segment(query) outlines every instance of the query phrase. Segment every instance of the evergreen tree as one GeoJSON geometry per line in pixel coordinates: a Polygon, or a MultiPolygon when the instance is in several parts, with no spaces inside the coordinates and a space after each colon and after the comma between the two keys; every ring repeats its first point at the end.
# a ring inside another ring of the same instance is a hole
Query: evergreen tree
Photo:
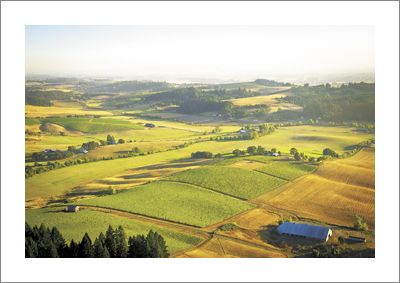
{"type": "Polygon", "coordinates": [[[107,249],[104,245],[104,243],[100,238],[96,238],[95,242],[94,243],[94,257],[99,258],[109,258],[110,256],[110,255],[107,249]]]}
{"type": "Polygon", "coordinates": [[[106,236],[105,243],[107,248],[110,255],[110,257],[114,258],[117,257],[117,247],[115,239],[115,233],[113,229],[110,224],[106,232],[106,236]]]}
{"type": "Polygon", "coordinates": [[[57,249],[54,244],[51,240],[50,236],[45,235],[45,237],[40,240],[37,245],[38,249],[38,257],[45,258],[55,258],[59,257],[59,255],[57,249]]]}
{"type": "Polygon", "coordinates": [[[149,252],[149,257],[154,258],[162,258],[169,257],[169,254],[167,248],[166,243],[162,236],[157,233],[150,230],[146,238],[148,248],[149,252]]]}
{"type": "Polygon", "coordinates": [[[122,227],[123,226],[119,226],[117,230],[115,232],[115,237],[116,247],[117,257],[122,258],[127,257],[128,252],[127,247],[126,238],[125,233],[122,227]]]}
{"type": "Polygon", "coordinates": [[[29,237],[33,238],[34,236],[33,230],[29,224],[27,223],[25,223],[25,237],[29,237]]]}
{"type": "Polygon", "coordinates": [[[105,245],[105,243],[106,239],[102,231],[99,235],[98,239],[100,240],[103,245],[104,247],[105,245]]]}
{"type": "Polygon", "coordinates": [[[54,244],[60,256],[63,257],[63,256],[66,251],[66,244],[65,240],[62,235],[56,227],[53,227],[50,234],[52,241],[54,244]]]}
{"type": "Polygon", "coordinates": [[[149,253],[146,239],[144,235],[136,235],[138,236],[129,237],[129,245],[128,256],[134,258],[147,258],[149,253]]]}
{"type": "Polygon", "coordinates": [[[94,252],[91,239],[87,233],[85,233],[80,244],[79,245],[79,249],[78,253],[79,257],[85,258],[89,258],[94,256],[94,252]]]}
{"type": "Polygon", "coordinates": [[[71,240],[68,250],[67,255],[67,257],[74,258],[80,257],[79,256],[79,245],[73,240],[71,240]]]}
{"type": "Polygon", "coordinates": [[[34,258],[38,256],[38,248],[36,242],[30,237],[26,237],[25,240],[25,257],[28,258],[34,258]]]}

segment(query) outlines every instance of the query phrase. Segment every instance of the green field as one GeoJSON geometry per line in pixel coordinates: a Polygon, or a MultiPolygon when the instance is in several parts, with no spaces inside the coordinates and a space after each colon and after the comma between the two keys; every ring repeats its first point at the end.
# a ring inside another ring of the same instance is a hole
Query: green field
{"type": "Polygon", "coordinates": [[[283,180],[257,172],[244,169],[218,166],[207,166],[201,168],[190,170],[175,174],[167,179],[170,180],[194,184],[203,187],[218,191],[233,196],[245,199],[249,199],[268,191],[285,183],[283,180]]]}
{"type": "Polygon", "coordinates": [[[284,179],[291,180],[295,179],[303,175],[313,172],[317,168],[316,166],[299,162],[276,161],[272,161],[265,167],[257,169],[258,171],[277,176],[284,179]]]}
{"type": "Polygon", "coordinates": [[[47,118],[42,120],[42,122],[47,123],[51,123],[59,125],[67,129],[67,130],[84,132],[85,133],[97,133],[102,132],[121,131],[133,129],[139,129],[143,128],[142,126],[135,124],[128,122],[130,121],[112,119],[106,118],[96,118],[74,117],[69,117],[67,118],[47,118]]]}
{"type": "Polygon", "coordinates": [[[68,213],[60,212],[61,208],[46,208],[42,209],[27,209],[25,214],[27,222],[31,225],[39,225],[43,223],[47,226],[51,227],[56,226],[61,232],[68,242],[73,239],[77,242],[81,240],[85,232],[87,231],[93,242],[100,232],[104,233],[110,224],[115,228],[121,225],[124,229],[127,236],[142,234],[146,234],[150,230],[156,231],[164,237],[171,253],[184,249],[191,248],[199,243],[201,239],[191,235],[173,231],[169,229],[160,226],[118,216],[110,213],[106,213],[88,210],[83,209],[77,213],[68,213]]]}
{"type": "Polygon", "coordinates": [[[221,221],[240,212],[252,208],[250,204],[212,191],[195,186],[179,183],[162,181],[136,187],[113,195],[81,200],[77,204],[82,204],[103,207],[113,208],[135,213],[146,215],[177,222],[202,227],[221,221]]]}
{"type": "MultiPolygon", "coordinates": [[[[111,176],[127,170],[149,165],[175,161],[184,158],[188,158],[192,152],[208,150],[214,153],[231,153],[234,148],[245,149],[249,146],[256,145],[261,145],[269,149],[274,147],[283,152],[288,153],[291,147],[295,147],[301,152],[314,156],[320,156],[324,148],[329,147],[341,153],[346,151],[346,147],[374,137],[374,135],[357,132],[350,128],[338,127],[303,126],[288,127],[280,128],[273,133],[259,138],[255,140],[231,141],[214,141],[200,142],[181,149],[157,153],[152,155],[130,158],[96,162],[63,168],[36,175],[30,178],[26,179],[26,198],[29,199],[36,197],[46,197],[59,195],[71,190],[75,187],[95,180],[111,176]]],[[[165,128],[166,132],[174,130],[165,128]]]]}

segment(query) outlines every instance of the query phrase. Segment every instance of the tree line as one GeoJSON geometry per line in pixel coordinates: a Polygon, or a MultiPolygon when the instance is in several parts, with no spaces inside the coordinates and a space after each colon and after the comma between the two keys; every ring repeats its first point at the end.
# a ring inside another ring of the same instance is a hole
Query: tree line
{"type": "Polygon", "coordinates": [[[375,84],[363,83],[351,83],[338,87],[332,87],[330,84],[314,86],[305,85],[300,87],[292,88],[292,91],[295,95],[282,98],[283,101],[296,104],[303,107],[303,111],[296,114],[305,118],[318,119],[329,121],[365,121],[374,122],[375,118],[375,84]]]}
{"type": "Polygon", "coordinates": [[[25,257],[28,258],[129,258],[164,258],[169,257],[168,248],[164,239],[161,235],[154,231],[150,230],[146,236],[142,235],[131,236],[127,240],[124,229],[120,226],[114,230],[110,224],[105,233],[101,232],[93,242],[87,232],[85,233],[81,241],[76,243],[73,239],[68,245],[59,230],[55,227],[50,228],[42,224],[38,227],[36,225],[32,227],[27,222],[25,225],[25,257]]]}

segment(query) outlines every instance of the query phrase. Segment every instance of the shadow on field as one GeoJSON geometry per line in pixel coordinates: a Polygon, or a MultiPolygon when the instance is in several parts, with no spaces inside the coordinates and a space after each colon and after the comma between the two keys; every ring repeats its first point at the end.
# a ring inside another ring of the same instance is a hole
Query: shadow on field
{"type": "Polygon", "coordinates": [[[172,162],[168,163],[151,165],[147,166],[139,167],[131,170],[154,170],[158,169],[175,168],[182,168],[191,166],[202,165],[207,164],[212,162],[214,160],[203,160],[199,161],[195,160],[188,158],[190,159],[178,159],[172,162]]]}

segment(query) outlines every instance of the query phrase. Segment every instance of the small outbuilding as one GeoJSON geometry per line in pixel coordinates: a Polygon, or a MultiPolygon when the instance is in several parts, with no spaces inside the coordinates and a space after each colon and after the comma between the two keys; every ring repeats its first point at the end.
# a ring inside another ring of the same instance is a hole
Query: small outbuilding
{"type": "Polygon", "coordinates": [[[276,157],[279,156],[279,153],[275,152],[271,154],[273,155],[272,156],[276,157]]]}
{"type": "Polygon", "coordinates": [[[79,210],[79,206],[75,205],[68,205],[65,209],[66,212],[78,212],[79,210]]]}
{"type": "Polygon", "coordinates": [[[150,123],[146,123],[144,126],[148,128],[153,128],[156,126],[154,124],[150,123]]]}
{"type": "Polygon", "coordinates": [[[366,241],[366,239],[362,237],[358,237],[350,235],[347,240],[350,242],[361,243],[365,243],[366,241]]]}
{"type": "Polygon", "coordinates": [[[297,237],[317,239],[326,242],[332,235],[332,230],[327,227],[311,225],[303,223],[288,222],[284,222],[278,226],[277,230],[280,234],[285,235],[297,237]]]}

